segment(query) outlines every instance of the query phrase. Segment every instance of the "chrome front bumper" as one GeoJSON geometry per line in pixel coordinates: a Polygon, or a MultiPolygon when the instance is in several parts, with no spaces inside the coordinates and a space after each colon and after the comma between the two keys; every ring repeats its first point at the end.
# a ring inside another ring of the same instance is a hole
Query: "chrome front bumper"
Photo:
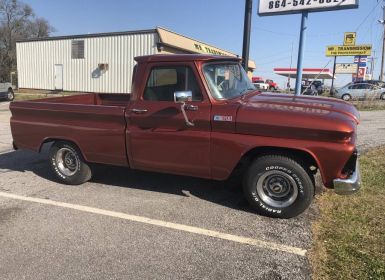
{"type": "Polygon", "coordinates": [[[348,178],[346,179],[334,179],[333,181],[335,193],[336,193],[340,195],[347,195],[355,193],[359,191],[361,185],[361,181],[359,165],[358,159],[357,159],[354,173],[348,178]]]}

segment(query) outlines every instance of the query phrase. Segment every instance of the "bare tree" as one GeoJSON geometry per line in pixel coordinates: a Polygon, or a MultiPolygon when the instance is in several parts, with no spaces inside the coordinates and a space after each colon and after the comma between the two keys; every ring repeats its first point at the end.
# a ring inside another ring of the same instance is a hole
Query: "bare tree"
{"type": "Polygon", "coordinates": [[[54,30],[45,19],[35,17],[32,8],[28,5],[18,1],[19,0],[0,0],[0,80],[9,80],[9,76],[10,72],[16,69],[16,41],[24,39],[42,37],[48,37],[54,30]]]}
{"type": "Polygon", "coordinates": [[[51,26],[49,24],[47,20],[43,18],[35,18],[27,24],[26,28],[26,32],[25,36],[28,38],[39,38],[48,37],[51,33],[55,31],[55,29],[51,26]]]}

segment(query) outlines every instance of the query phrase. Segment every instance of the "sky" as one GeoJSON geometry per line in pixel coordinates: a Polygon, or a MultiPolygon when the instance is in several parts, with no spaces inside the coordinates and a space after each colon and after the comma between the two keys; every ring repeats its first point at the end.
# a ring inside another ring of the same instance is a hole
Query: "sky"
{"type": "MultiPolygon", "coordinates": [[[[142,0],[138,1],[130,0],[24,0],[23,2],[29,4],[37,16],[46,18],[56,30],[52,36],[150,29],[160,26],[215,46],[242,55],[242,48],[244,13],[245,0],[239,0],[142,0]]],[[[376,21],[383,18],[382,5],[382,0],[360,0],[358,9],[311,13],[309,15],[304,57],[304,67],[315,68],[333,68],[333,60],[325,56],[326,46],[342,44],[344,32],[357,32],[357,44],[372,44],[375,52],[375,68],[374,77],[378,78],[380,70],[383,26],[376,21]]],[[[301,14],[259,17],[257,13],[259,0],[253,0],[253,6],[250,57],[256,62],[257,66],[254,76],[275,79],[281,88],[286,85],[287,79],[274,74],[273,68],[280,67],[289,67],[292,59],[292,67],[296,68],[301,14]]],[[[351,75],[337,75],[336,86],[342,86],[351,81],[351,75]]],[[[352,62],[352,57],[339,57],[337,62],[352,62]]]]}

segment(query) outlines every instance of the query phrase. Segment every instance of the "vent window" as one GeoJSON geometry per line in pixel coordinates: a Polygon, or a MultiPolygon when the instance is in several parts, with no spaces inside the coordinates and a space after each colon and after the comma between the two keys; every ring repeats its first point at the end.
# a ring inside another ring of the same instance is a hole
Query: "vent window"
{"type": "Polygon", "coordinates": [[[84,40],[73,40],[72,43],[71,55],[72,59],[84,59],[84,40]]]}

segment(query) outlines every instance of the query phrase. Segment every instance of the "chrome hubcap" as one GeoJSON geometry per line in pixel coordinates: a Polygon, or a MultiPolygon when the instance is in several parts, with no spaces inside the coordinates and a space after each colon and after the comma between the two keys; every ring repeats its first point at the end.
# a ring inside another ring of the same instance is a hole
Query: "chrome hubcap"
{"type": "Polygon", "coordinates": [[[78,159],[73,151],[67,148],[61,148],[56,154],[55,160],[58,168],[61,173],[67,176],[71,176],[75,174],[79,167],[79,163],[78,159]]]}
{"type": "Polygon", "coordinates": [[[256,188],[258,195],[263,202],[270,206],[278,208],[282,208],[290,206],[296,199],[298,195],[298,187],[294,179],[290,175],[286,173],[281,171],[273,170],[274,171],[269,171],[263,174],[257,181],[256,188]]]}

